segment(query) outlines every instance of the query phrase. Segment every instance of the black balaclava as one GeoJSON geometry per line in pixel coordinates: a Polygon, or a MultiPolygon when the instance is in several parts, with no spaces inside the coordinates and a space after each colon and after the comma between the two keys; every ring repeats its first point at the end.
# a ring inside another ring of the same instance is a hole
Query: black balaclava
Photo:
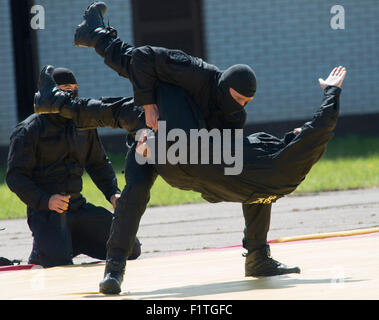
{"type": "Polygon", "coordinates": [[[217,91],[217,102],[218,106],[223,112],[227,114],[231,114],[242,111],[244,107],[237,102],[231,95],[229,89],[232,88],[242,95],[246,97],[253,97],[256,91],[256,78],[253,70],[247,65],[241,64],[236,64],[223,71],[219,79],[217,91]]]}
{"type": "MultiPolygon", "coordinates": [[[[53,72],[53,77],[57,85],[72,84],[77,84],[77,82],[73,73],[71,70],[64,68],[55,68],[53,72]]],[[[78,95],[78,89],[73,89],[75,90],[65,90],[65,91],[70,93],[73,98],[76,98],[78,95]]]]}

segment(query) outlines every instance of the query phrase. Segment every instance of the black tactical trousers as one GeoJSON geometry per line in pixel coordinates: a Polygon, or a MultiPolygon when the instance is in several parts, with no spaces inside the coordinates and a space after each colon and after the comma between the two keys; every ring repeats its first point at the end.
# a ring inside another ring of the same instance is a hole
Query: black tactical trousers
{"type": "Polygon", "coordinates": [[[106,244],[108,237],[113,215],[111,212],[102,207],[97,207],[87,202],[77,210],[72,212],[68,212],[61,214],[54,211],[38,211],[28,208],[28,224],[33,236],[33,248],[29,259],[29,263],[38,264],[44,267],[49,267],[72,264],[72,258],[80,254],[84,254],[97,259],[105,260],[106,254],[106,244]]]}
{"type": "Polygon", "coordinates": [[[135,144],[128,152],[126,159],[125,173],[126,185],[122,192],[120,197],[117,201],[117,205],[114,214],[114,219],[112,223],[110,235],[107,245],[107,259],[111,258],[119,260],[123,260],[132,253],[133,247],[141,218],[145,210],[150,199],[150,190],[157,177],[157,173],[153,165],[146,164],[142,165],[138,164],[135,157],[135,144]]]}
{"type": "Polygon", "coordinates": [[[246,250],[251,251],[255,250],[265,245],[267,241],[267,236],[269,229],[270,225],[271,213],[271,209],[272,205],[271,204],[242,204],[243,213],[245,222],[244,237],[242,242],[243,246],[246,250]]]}

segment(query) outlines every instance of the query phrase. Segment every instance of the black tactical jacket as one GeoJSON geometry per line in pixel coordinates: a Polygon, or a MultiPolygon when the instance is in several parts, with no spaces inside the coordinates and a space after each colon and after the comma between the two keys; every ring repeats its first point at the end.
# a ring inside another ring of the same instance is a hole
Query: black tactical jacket
{"type": "MultiPolygon", "coordinates": [[[[262,132],[243,137],[243,169],[241,173],[236,175],[225,175],[225,164],[182,164],[172,165],[168,163],[155,165],[156,170],[171,186],[186,190],[193,190],[201,193],[203,198],[211,202],[224,201],[246,203],[270,203],[281,197],[292,192],[304,180],[306,175],[314,164],[318,161],[325,151],[327,142],[333,136],[332,132],[336,125],[339,112],[339,98],[341,89],[337,87],[327,87],[324,91],[322,102],[320,107],[311,120],[302,126],[302,132],[296,136],[293,132],[288,132],[281,138],[262,132]]],[[[142,121],[141,115],[134,105],[133,100],[129,99],[127,103],[116,106],[103,106],[98,102],[85,103],[79,102],[68,107],[75,122],[84,125],[115,127],[115,124],[129,131],[137,118],[142,121]]],[[[161,84],[157,89],[157,98],[161,119],[167,121],[168,129],[172,128],[193,129],[199,128],[198,114],[194,115],[192,105],[194,103],[182,89],[166,84],[161,84]],[[179,102],[183,103],[182,107],[172,108],[179,102]]]]}
{"type": "MultiPolygon", "coordinates": [[[[217,97],[219,93],[217,89],[219,79],[222,73],[217,67],[204,61],[200,58],[189,55],[180,50],[168,49],[160,47],[150,46],[133,47],[117,38],[109,44],[105,51],[104,58],[104,62],[116,71],[122,76],[129,78],[133,86],[134,94],[134,101],[135,105],[140,106],[157,103],[156,89],[161,82],[176,85],[184,89],[194,101],[202,114],[207,129],[217,128],[221,129],[226,128],[234,129],[244,127],[246,120],[246,110],[241,106],[236,106],[236,109],[227,108],[217,103],[217,97]]],[[[173,108],[181,108],[178,105],[173,108]]]]}
{"type": "Polygon", "coordinates": [[[57,115],[38,115],[34,114],[18,124],[11,134],[8,159],[8,166],[6,176],[6,181],[9,187],[28,207],[38,210],[48,210],[48,200],[52,194],[71,194],[70,209],[74,209],[84,203],[85,199],[81,196],[82,186],[82,176],[85,170],[109,201],[111,196],[119,191],[115,174],[110,162],[105,153],[96,130],[78,130],[73,122],[57,115]]]}

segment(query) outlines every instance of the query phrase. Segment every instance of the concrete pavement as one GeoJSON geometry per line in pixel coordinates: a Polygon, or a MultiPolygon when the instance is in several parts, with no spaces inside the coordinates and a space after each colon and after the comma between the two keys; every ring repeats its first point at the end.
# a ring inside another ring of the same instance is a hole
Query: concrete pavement
{"type": "MultiPolygon", "coordinates": [[[[205,203],[175,206],[148,208],[142,218],[138,236],[142,243],[142,257],[166,254],[171,252],[237,245],[241,244],[244,225],[241,204],[235,203],[222,203],[214,204],[205,203]]],[[[379,188],[369,189],[319,193],[303,196],[288,196],[277,201],[273,206],[270,231],[268,236],[269,240],[282,237],[357,229],[379,227],[379,188]]],[[[0,234],[0,255],[9,259],[19,259],[26,263],[32,244],[32,237],[25,219],[0,220],[0,229],[5,228],[0,234]]],[[[86,256],[80,255],[74,259],[74,263],[89,262],[94,260],[86,256]]]]}

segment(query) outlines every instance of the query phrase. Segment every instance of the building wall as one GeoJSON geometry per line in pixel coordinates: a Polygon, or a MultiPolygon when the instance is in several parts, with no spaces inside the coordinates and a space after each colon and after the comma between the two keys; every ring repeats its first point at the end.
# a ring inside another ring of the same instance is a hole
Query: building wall
{"type": "Polygon", "coordinates": [[[15,80],[13,58],[13,50],[12,29],[10,8],[7,1],[2,0],[0,2],[2,10],[0,10],[0,67],[0,146],[4,145],[8,145],[10,132],[17,123],[17,104],[15,86],[15,80]]]}
{"type": "MultiPolygon", "coordinates": [[[[379,104],[377,92],[379,85],[379,45],[378,41],[379,23],[379,6],[377,0],[346,0],[337,3],[345,8],[345,30],[333,30],[330,26],[331,8],[336,2],[328,0],[309,1],[305,0],[203,0],[204,38],[206,50],[206,59],[223,69],[235,63],[247,63],[255,70],[258,80],[258,89],[255,99],[248,106],[248,122],[268,122],[285,120],[308,119],[320,102],[321,93],[317,79],[328,75],[329,71],[336,65],[345,65],[348,71],[341,100],[342,104],[341,115],[346,115],[379,112],[379,104]]],[[[38,31],[38,42],[41,68],[44,64],[70,67],[77,75],[80,86],[80,95],[90,97],[132,95],[132,89],[128,80],[121,79],[117,74],[102,63],[101,59],[92,49],[73,47],[73,36],[76,25],[81,21],[83,11],[90,1],[86,0],[67,0],[61,1],[37,0],[45,8],[46,20],[45,30],[38,31]]],[[[133,42],[132,17],[130,1],[115,0],[106,2],[108,6],[107,21],[108,17],[112,26],[116,27],[121,38],[133,42]]],[[[114,130],[102,130],[103,134],[114,133],[114,130]]]]}
{"type": "Polygon", "coordinates": [[[205,40],[208,61],[224,69],[233,64],[240,63],[247,63],[255,70],[258,81],[258,89],[253,102],[248,105],[248,122],[266,122],[309,118],[320,101],[321,94],[317,79],[326,77],[334,66],[343,65],[347,67],[348,73],[343,86],[343,93],[341,97],[341,115],[379,113],[378,89],[379,85],[379,18],[379,4],[377,0],[344,0],[340,1],[318,0],[237,0],[204,0],[205,40]],[[342,5],[345,10],[345,30],[334,30],[330,27],[331,7],[336,4],[342,5]]]}
{"type": "MultiPolygon", "coordinates": [[[[258,80],[258,89],[255,99],[247,105],[249,123],[259,123],[310,118],[321,100],[321,92],[317,81],[318,77],[326,77],[331,69],[337,65],[345,65],[348,70],[341,100],[341,115],[349,115],[379,113],[378,89],[379,85],[379,45],[378,41],[379,23],[379,5],[377,0],[343,0],[337,3],[345,7],[345,30],[333,30],[330,26],[331,8],[336,2],[327,0],[203,0],[204,39],[206,52],[206,60],[224,69],[233,64],[240,63],[247,63],[255,70],[258,80]]],[[[37,31],[40,69],[46,64],[71,68],[75,74],[80,85],[79,94],[83,97],[120,96],[132,96],[132,88],[129,81],[108,68],[94,50],[74,46],[73,41],[75,28],[81,21],[84,10],[91,1],[87,0],[35,0],[35,4],[41,4],[45,9],[45,29],[37,31]]],[[[0,145],[7,145],[10,131],[17,122],[17,116],[9,2],[5,0],[0,0],[3,10],[0,11],[0,69],[0,145]]],[[[107,21],[118,30],[120,38],[133,42],[131,2],[127,0],[106,1],[108,6],[107,21]]],[[[100,134],[105,135],[116,132],[111,129],[101,129],[100,134]]]]}
{"type": "MultiPolygon", "coordinates": [[[[79,84],[79,95],[82,97],[98,98],[107,96],[111,96],[115,97],[132,95],[132,87],[128,79],[122,78],[115,72],[105,65],[101,57],[92,49],[74,46],[74,34],[76,27],[82,20],[83,13],[91,1],[87,0],[65,0],[61,1],[53,0],[35,0],[35,3],[43,6],[45,10],[45,30],[38,30],[39,61],[41,69],[45,64],[50,64],[56,67],[67,67],[73,71],[79,84]]],[[[105,21],[107,24],[109,18],[110,24],[116,28],[121,39],[133,43],[132,22],[132,17],[130,1],[106,1],[109,15],[107,14],[105,21]]],[[[110,133],[114,134],[115,130],[106,128],[99,130],[100,134],[105,135],[110,133]]]]}

